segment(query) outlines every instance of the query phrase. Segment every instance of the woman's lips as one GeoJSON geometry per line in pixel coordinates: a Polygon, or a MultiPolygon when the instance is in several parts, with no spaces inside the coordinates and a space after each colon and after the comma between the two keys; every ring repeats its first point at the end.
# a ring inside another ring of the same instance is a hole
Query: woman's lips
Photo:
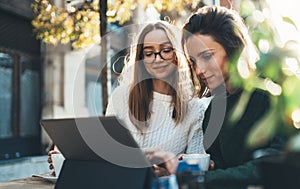
{"type": "Polygon", "coordinates": [[[212,76],[209,76],[205,77],[200,77],[202,81],[206,83],[214,77],[212,76]]]}
{"type": "Polygon", "coordinates": [[[210,76],[206,77],[201,77],[202,82],[203,82],[207,85],[212,82],[212,80],[214,76],[210,76]]]}
{"type": "Polygon", "coordinates": [[[161,70],[165,69],[168,65],[164,65],[162,66],[154,67],[153,69],[157,70],[161,70]]]}

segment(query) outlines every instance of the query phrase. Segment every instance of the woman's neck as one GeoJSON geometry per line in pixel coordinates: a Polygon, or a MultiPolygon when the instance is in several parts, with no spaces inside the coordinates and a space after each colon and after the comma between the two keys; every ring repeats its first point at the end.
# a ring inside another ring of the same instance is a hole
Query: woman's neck
{"type": "Polygon", "coordinates": [[[171,93],[172,89],[169,83],[166,82],[161,80],[155,79],[153,79],[153,90],[156,92],[163,94],[170,95],[172,92],[171,93]]]}
{"type": "Polygon", "coordinates": [[[223,85],[223,84],[219,86],[214,89],[213,89],[210,91],[211,95],[218,95],[216,96],[224,94],[227,96],[231,96],[230,95],[238,93],[242,91],[242,89],[240,88],[232,88],[229,86],[223,85]]]}
{"type": "Polygon", "coordinates": [[[226,84],[222,84],[217,87],[213,89],[210,89],[212,95],[216,95],[225,94],[227,93],[227,89],[225,85],[226,84]]]}

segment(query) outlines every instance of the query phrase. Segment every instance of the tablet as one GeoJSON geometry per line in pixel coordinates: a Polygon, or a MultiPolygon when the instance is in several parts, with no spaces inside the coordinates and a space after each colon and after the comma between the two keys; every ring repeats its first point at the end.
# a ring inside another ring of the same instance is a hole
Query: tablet
{"type": "Polygon", "coordinates": [[[58,119],[47,119],[40,121],[41,125],[49,135],[53,142],[59,149],[66,159],[75,160],[103,161],[107,161],[114,164],[129,167],[137,167],[135,168],[151,166],[136,142],[129,131],[120,120],[113,116],[107,117],[101,117],[70,118],[58,119]]]}

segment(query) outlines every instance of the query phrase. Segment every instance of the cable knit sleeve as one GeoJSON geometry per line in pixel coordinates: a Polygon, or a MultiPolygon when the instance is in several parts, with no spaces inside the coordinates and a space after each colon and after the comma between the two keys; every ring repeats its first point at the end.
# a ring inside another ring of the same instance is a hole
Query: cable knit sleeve
{"type": "Polygon", "coordinates": [[[203,142],[203,135],[202,124],[202,120],[203,119],[199,120],[191,127],[194,127],[189,135],[188,145],[187,148],[186,152],[187,154],[200,153],[205,153],[203,142]],[[200,128],[199,126],[200,124],[200,128]]]}
{"type": "Polygon", "coordinates": [[[210,99],[204,98],[200,99],[193,99],[190,105],[189,111],[191,112],[190,116],[195,116],[194,120],[195,119],[192,123],[188,138],[188,144],[186,152],[187,154],[198,153],[206,153],[204,148],[203,141],[203,133],[202,124],[204,119],[204,115],[209,103],[210,99]]]}

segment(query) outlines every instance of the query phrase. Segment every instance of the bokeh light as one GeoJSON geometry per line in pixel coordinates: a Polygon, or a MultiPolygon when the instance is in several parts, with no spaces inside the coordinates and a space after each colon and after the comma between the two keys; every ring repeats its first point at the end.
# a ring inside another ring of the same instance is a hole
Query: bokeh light
{"type": "Polygon", "coordinates": [[[266,88],[271,94],[276,96],[281,95],[282,91],[282,90],[281,86],[275,83],[269,79],[265,79],[265,86],[266,88]]]}
{"type": "Polygon", "coordinates": [[[294,125],[295,128],[300,129],[300,109],[296,109],[298,110],[293,111],[292,116],[291,115],[294,125]]]}

